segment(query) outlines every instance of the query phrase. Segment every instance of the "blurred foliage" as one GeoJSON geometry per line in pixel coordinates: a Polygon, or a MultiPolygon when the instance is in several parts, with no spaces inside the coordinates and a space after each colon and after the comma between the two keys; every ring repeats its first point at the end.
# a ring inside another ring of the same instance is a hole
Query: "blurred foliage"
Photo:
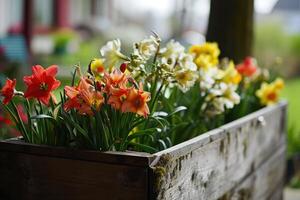
{"type": "Polygon", "coordinates": [[[295,155],[300,152],[300,131],[296,129],[295,125],[290,125],[288,129],[287,139],[288,141],[288,145],[287,149],[288,157],[293,157],[291,156],[295,155]]]}
{"type": "Polygon", "coordinates": [[[298,152],[299,154],[300,150],[300,124],[298,123],[300,111],[300,103],[299,105],[300,99],[300,93],[298,92],[294,92],[299,90],[300,83],[300,79],[292,79],[294,80],[290,80],[286,81],[286,85],[283,91],[283,92],[282,96],[289,101],[288,114],[288,155],[291,156],[298,152]]]}
{"type": "Polygon", "coordinates": [[[63,29],[53,33],[54,45],[54,54],[57,55],[65,55],[67,52],[68,45],[69,45],[71,41],[75,39],[77,36],[75,32],[69,29],[63,29]]]}
{"type": "Polygon", "coordinates": [[[35,57],[35,63],[39,63],[43,66],[49,66],[55,64],[59,65],[59,67],[67,68],[68,74],[65,75],[69,77],[69,72],[71,72],[74,65],[78,64],[84,68],[86,68],[90,62],[91,58],[95,58],[100,57],[100,48],[103,43],[103,42],[102,38],[93,38],[80,43],[79,46],[78,51],[72,53],[60,55],[49,55],[39,56],[35,57]]]}
{"type": "Polygon", "coordinates": [[[300,34],[289,34],[284,30],[283,25],[278,22],[262,22],[256,25],[254,50],[255,56],[259,62],[259,65],[269,68],[288,78],[293,77],[295,78],[286,81],[286,86],[282,93],[283,98],[287,99],[289,103],[288,112],[288,150],[288,156],[290,157],[300,152],[300,124],[297,122],[300,114],[300,93],[294,91],[298,91],[300,86],[300,78],[296,78],[300,76],[300,34]]]}
{"type": "Polygon", "coordinates": [[[291,180],[289,184],[290,187],[300,189],[300,178],[298,176],[294,176],[291,180]]]}
{"type": "Polygon", "coordinates": [[[286,77],[294,77],[300,74],[300,34],[289,34],[283,29],[283,25],[278,22],[263,22],[256,25],[255,30],[255,35],[254,52],[255,56],[259,62],[260,66],[263,66],[268,68],[272,68],[277,71],[281,74],[286,77]]]}

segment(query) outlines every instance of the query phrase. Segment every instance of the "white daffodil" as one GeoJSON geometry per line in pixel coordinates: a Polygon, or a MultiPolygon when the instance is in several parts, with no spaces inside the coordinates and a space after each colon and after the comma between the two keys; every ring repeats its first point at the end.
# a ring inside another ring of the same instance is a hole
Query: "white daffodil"
{"type": "Polygon", "coordinates": [[[144,60],[147,60],[156,53],[159,43],[158,43],[156,38],[152,36],[149,36],[151,37],[145,39],[134,45],[134,50],[135,54],[139,54],[144,60]]]}
{"type": "Polygon", "coordinates": [[[160,52],[162,57],[170,58],[171,57],[179,57],[180,55],[180,54],[184,53],[185,49],[179,42],[172,40],[170,40],[166,45],[166,47],[161,49],[160,52]]]}
{"type": "Polygon", "coordinates": [[[171,67],[170,68],[174,67],[178,61],[182,53],[183,54],[185,50],[185,49],[179,42],[175,42],[173,39],[166,44],[166,47],[161,49],[160,51],[161,61],[162,63],[167,65],[171,67]]]}
{"type": "Polygon", "coordinates": [[[222,113],[225,111],[224,104],[224,100],[223,102],[221,98],[215,98],[211,99],[209,98],[205,98],[206,102],[202,105],[201,109],[208,115],[206,116],[213,117],[222,113]]]}
{"type": "Polygon", "coordinates": [[[240,100],[240,96],[237,94],[236,89],[237,91],[237,86],[233,84],[227,84],[223,82],[217,82],[212,88],[207,91],[206,92],[205,102],[202,107],[202,110],[206,112],[210,117],[213,116],[223,113],[226,109],[231,109],[235,106],[233,105],[239,104],[240,100]]]}
{"type": "Polygon", "coordinates": [[[185,69],[190,69],[188,70],[196,71],[197,69],[197,67],[193,60],[193,56],[191,54],[183,53],[178,56],[180,56],[178,61],[179,65],[180,66],[185,69]]]}
{"type": "Polygon", "coordinates": [[[236,91],[237,90],[237,86],[232,84],[229,84],[224,92],[223,97],[224,97],[226,102],[225,103],[226,108],[229,109],[233,108],[234,106],[235,105],[240,103],[240,97],[236,91]]]}
{"type": "Polygon", "coordinates": [[[199,72],[199,79],[200,87],[201,91],[205,91],[209,90],[213,87],[217,80],[218,74],[219,69],[217,68],[209,68],[208,70],[200,69],[199,72]]]}
{"type": "Polygon", "coordinates": [[[104,57],[104,66],[108,68],[109,68],[110,72],[114,66],[122,61],[127,59],[126,56],[121,53],[121,43],[119,39],[115,39],[117,40],[110,41],[105,44],[100,50],[101,55],[104,57]]]}
{"type": "Polygon", "coordinates": [[[186,92],[192,87],[193,87],[198,77],[196,73],[193,71],[189,69],[182,69],[184,70],[175,71],[175,78],[177,85],[182,92],[186,92]]]}

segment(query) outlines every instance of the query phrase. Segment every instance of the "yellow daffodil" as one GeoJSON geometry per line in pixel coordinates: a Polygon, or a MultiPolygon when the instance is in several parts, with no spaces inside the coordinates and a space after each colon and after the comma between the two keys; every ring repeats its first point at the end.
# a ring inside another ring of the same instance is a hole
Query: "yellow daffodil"
{"type": "Polygon", "coordinates": [[[256,92],[256,96],[259,98],[262,105],[271,105],[277,103],[279,99],[279,94],[281,90],[284,86],[284,84],[283,80],[278,78],[274,82],[270,83],[264,83],[262,84],[260,89],[256,92]]]}
{"type": "Polygon", "coordinates": [[[239,73],[235,68],[234,62],[230,61],[228,66],[223,72],[223,74],[221,70],[221,74],[222,78],[221,76],[222,81],[228,84],[232,84],[237,85],[239,84],[242,78],[242,77],[239,73]]]}
{"type": "Polygon", "coordinates": [[[104,65],[104,61],[105,60],[96,58],[94,59],[90,62],[89,68],[91,72],[94,76],[96,81],[100,81],[101,80],[103,76],[105,71],[104,65]]]}
{"type": "Polygon", "coordinates": [[[197,66],[198,69],[202,69],[207,70],[211,67],[214,66],[211,61],[211,60],[210,56],[206,55],[199,55],[194,61],[197,66]]]}
{"type": "Polygon", "coordinates": [[[90,64],[90,68],[93,74],[96,75],[103,74],[105,70],[104,65],[104,60],[102,59],[98,59],[96,58],[92,60],[90,64]]]}
{"type": "Polygon", "coordinates": [[[190,47],[189,52],[192,53],[195,57],[195,63],[197,64],[198,68],[206,68],[216,66],[219,62],[218,58],[220,54],[220,51],[217,43],[210,43],[208,42],[202,45],[194,45],[190,47]]]}
{"type": "Polygon", "coordinates": [[[282,90],[284,87],[284,83],[283,79],[279,78],[277,78],[274,82],[275,87],[279,90],[282,90]]]}

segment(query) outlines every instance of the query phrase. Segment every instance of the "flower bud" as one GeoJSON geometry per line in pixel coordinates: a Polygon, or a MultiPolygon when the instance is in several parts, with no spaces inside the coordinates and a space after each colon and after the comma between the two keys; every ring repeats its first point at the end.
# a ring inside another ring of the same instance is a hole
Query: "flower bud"
{"type": "Polygon", "coordinates": [[[120,66],[120,71],[123,73],[126,71],[127,67],[128,64],[126,63],[122,63],[120,66]]]}

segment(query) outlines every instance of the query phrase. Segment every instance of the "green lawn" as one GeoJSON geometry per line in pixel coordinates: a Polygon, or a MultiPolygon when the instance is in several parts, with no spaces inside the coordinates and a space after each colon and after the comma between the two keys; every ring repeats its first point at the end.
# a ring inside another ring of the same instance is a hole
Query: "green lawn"
{"type": "Polygon", "coordinates": [[[282,95],[284,99],[287,99],[289,103],[288,108],[288,135],[287,133],[288,146],[287,150],[288,156],[292,156],[300,152],[300,125],[299,121],[300,109],[300,79],[292,79],[294,80],[290,80],[286,81],[286,85],[282,95]]]}
{"type": "Polygon", "coordinates": [[[293,126],[296,130],[300,131],[300,121],[299,117],[300,113],[300,79],[294,79],[286,81],[286,85],[284,90],[283,91],[282,96],[283,98],[288,100],[289,104],[288,113],[289,127],[293,126]]]}

